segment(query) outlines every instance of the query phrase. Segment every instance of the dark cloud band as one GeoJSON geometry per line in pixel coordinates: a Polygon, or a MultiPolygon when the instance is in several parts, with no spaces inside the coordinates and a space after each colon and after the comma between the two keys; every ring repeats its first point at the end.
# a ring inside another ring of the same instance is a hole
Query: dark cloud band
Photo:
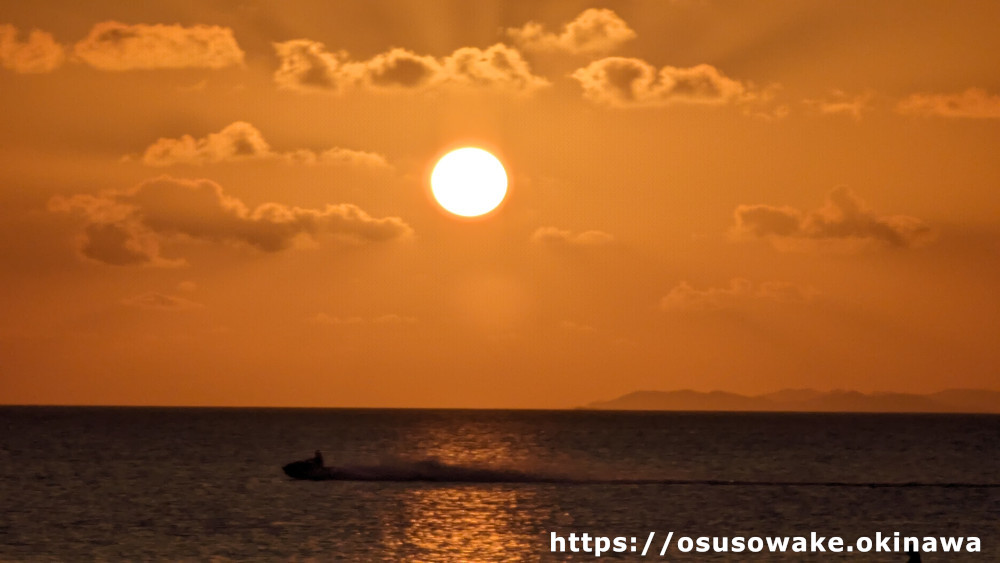
{"type": "Polygon", "coordinates": [[[225,194],[221,186],[209,180],[182,180],[165,176],[143,182],[133,189],[53,198],[49,206],[52,211],[80,212],[87,222],[82,235],[81,251],[86,258],[111,265],[176,265],[181,262],[161,256],[161,245],[178,237],[209,242],[245,244],[265,252],[277,252],[291,247],[297,237],[304,236],[315,239],[325,236],[353,243],[384,242],[409,237],[413,230],[399,217],[375,218],[353,204],[328,205],[318,209],[307,209],[268,202],[250,210],[240,199],[225,194]]]}

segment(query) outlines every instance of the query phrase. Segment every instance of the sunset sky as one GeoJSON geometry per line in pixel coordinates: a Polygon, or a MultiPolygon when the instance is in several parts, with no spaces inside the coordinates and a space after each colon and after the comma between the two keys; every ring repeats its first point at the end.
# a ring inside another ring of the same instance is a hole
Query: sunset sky
{"type": "Polygon", "coordinates": [[[6,2],[0,24],[0,403],[380,407],[571,407],[641,389],[718,389],[751,394],[793,388],[926,392],[959,387],[1000,389],[1000,2],[676,1],[625,2],[257,1],[52,2],[6,2]],[[485,148],[504,162],[510,187],[502,207],[478,220],[452,217],[431,198],[429,176],[438,157],[463,145],[485,148]]]}

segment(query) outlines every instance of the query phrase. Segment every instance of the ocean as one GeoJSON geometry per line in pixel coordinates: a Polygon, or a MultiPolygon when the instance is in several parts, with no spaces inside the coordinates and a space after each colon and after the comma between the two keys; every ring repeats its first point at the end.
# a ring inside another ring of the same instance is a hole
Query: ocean
{"type": "Polygon", "coordinates": [[[623,538],[625,551],[604,553],[600,560],[691,561],[907,561],[906,553],[681,552],[675,542],[662,558],[658,553],[669,532],[679,537],[842,536],[851,546],[861,536],[979,537],[981,553],[924,553],[921,561],[1000,561],[1000,415],[685,413],[561,411],[12,407],[0,407],[0,561],[188,560],[207,561],[591,561],[593,553],[552,552],[553,534],[567,540],[571,534],[623,538]],[[282,464],[311,456],[319,448],[329,466],[363,468],[369,481],[296,481],[282,474],[282,464]],[[401,475],[463,475],[475,477],[467,482],[398,481],[401,475]],[[650,533],[655,532],[646,558],[640,553],[650,533]]]}

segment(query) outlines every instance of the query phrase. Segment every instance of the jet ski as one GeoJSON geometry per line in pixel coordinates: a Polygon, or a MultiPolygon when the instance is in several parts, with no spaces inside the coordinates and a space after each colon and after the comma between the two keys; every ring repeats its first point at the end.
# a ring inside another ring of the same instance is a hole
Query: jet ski
{"type": "Polygon", "coordinates": [[[302,480],[325,480],[336,479],[335,473],[332,468],[325,466],[321,452],[317,450],[312,458],[292,462],[285,465],[282,468],[285,474],[292,478],[302,480]]]}
{"type": "Polygon", "coordinates": [[[305,480],[326,480],[337,479],[336,473],[332,467],[327,467],[317,464],[312,458],[304,460],[296,461],[284,465],[282,469],[286,475],[294,479],[305,480]]]}

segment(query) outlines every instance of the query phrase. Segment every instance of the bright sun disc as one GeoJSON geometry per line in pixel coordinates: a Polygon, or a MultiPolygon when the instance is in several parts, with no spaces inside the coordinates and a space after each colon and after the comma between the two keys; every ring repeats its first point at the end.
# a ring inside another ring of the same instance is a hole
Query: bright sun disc
{"type": "Polygon", "coordinates": [[[436,201],[446,210],[453,214],[465,217],[473,217],[485,214],[496,208],[503,200],[507,191],[507,175],[501,162],[492,154],[479,148],[465,147],[450,152],[440,159],[435,166],[431,175],[431,190],[436,201]]]}

